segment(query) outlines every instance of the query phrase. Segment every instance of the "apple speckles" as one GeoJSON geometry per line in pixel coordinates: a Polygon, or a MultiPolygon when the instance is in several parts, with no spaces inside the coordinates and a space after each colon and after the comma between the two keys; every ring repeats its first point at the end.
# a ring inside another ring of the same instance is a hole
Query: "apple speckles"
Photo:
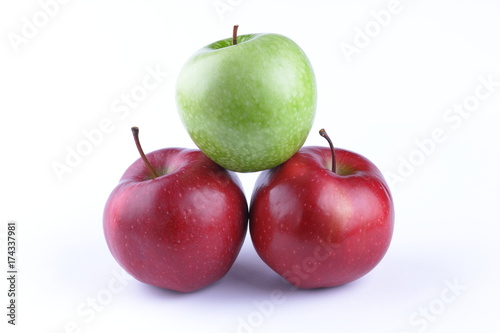
{"type": "MultiPolygon", "coordinates": [[[[390,196],[383,192],[380,186],[373,186],[371,182],[377,177],[378,173],[370,171],[370,164],[361,167],[349,165],[352,170],[367,170],[360,173],[350,173],[349,176],[336,175],[325,169],[324,161],[325,157],[324,150],[317,147],[306,148],[276,169],[262,172],[257,181],[252,199],[250,227],[252,240],[258,253],[267,264],[291,283],[301,288],[312,288],[334,286],[352,281],[366,274],[380,261],[389,245],[393,223],[393,210],[390,196]],[[277,208],[273,196],[278,194],[278,189],[288,189],[279,191],[279,202],[293,201],[298,200],[298,204],[277,208]],[[296,223],[293,218],[282,218],[290,216],[299,216],[296,223]]],[[[342,162],[346,163],[345,157],[347,153],[342,152],[336,157],[342,162]]]]}
{"type": "Polygon", "coordinates": [[[305,55],[296,44],[285,37],[271,34],[236,47],[218,50],[216,55],[209,49],[193,57],[184,67],[179,76],[177,87],[177,102],[180,116],[191,137],[198,147],[213,160],[227,169],[243,172],[264,170],[280,164],[294,154],[303,144],[309,132],[314,118],[316,103],[316,84],[311,66],[305,55]],[[252,62],[253,66],[247,66],[248,58],[252,62]]]}

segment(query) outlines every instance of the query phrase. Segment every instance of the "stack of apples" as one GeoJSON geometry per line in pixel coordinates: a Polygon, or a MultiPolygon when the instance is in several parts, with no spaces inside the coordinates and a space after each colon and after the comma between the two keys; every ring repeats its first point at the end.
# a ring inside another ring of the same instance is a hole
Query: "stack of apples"
{"type": "Polygon", "coordinates": [[[184,125],[198,149],[166,148],[145,154],[140,145],[137,127],[131,128],[141,157],[128,168],[106,202],[103,219],[105,237],[111,253],[120,265],[139,281],[159,287],[184,292],[195,291],[220,280],[229,270],[236,259],[244,241],[248,227],[255,250],[266,264],[296,287],[306,289],[338,286],[359,278],[371,271],[382,259],[390,245],[394,221],[393,201],[388,187],[380,171],[368,159],[351,151],[335,148],[324,130],[319,133],[328,140],[328,147],[302,147],[311,129],[316,111],[316,81],[311,64],[303,50],[289,38],[276,34],[260,34],[238,35],[235,25],[232,37],[212,43],[196,52],[187,62],[179,74],[176,91],[177,107],[184,125]],[[248,206],[237,172],[254,172],[261,171],[248,206]]]}

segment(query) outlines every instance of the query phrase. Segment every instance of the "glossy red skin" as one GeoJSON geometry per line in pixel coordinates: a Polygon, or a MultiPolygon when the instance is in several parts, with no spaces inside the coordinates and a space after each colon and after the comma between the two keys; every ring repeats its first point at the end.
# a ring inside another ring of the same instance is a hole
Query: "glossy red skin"
{"type": "Polygon", "coordinates": [[[248,207],[240,182],[235,174],[224,169],[206,157],[201,151],[176,148],[160,150],[147,154],[147,158],[158,173],[163,175],[153,179],[140,158],[127,169],[106,203],[103,220],[105,237],[111,253],[122,267],[139,281],[158,287],[184,292],[190,292],[204,287],[222,278],[233,264],[242,246],[246,233],[248,218],[248,207]]]}
{"type": "Polygon", "coordinates": [[[393,232],[394,216],[393,201],[388,187],[382,175],[373,163],[358,154],[340,149],[335,149],[337,174],[331,171],[331,149],[323,147],[303,147],[290,159],[278,167],[262,172],[257,180],[250,207],[250,232],[255,249],[264,262],[296,287],[306,289],[338,286],[360,278],[374,268],[384,256],[389,246],[393,232]]]}

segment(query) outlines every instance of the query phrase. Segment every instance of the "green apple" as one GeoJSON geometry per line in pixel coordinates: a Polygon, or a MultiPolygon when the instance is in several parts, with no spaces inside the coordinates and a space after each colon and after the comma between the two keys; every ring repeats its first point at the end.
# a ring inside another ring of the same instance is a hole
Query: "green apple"
{"type": "Polygon", "coordinates": [[[253,34],[236,36],[236,25],[233,37],[215,42],[202,48],[189,59],[179,73],[176,89],[176,95],[178,110],[184,125],[195,144],[212,160],[227,169],[239,172],[250,172],[268,169],[278,165],[287,160],[304,144],[313,122],[316,108],[316,83],[313,69],[306,55],[298,45],[287,37],[276,34],[253,34]]]}

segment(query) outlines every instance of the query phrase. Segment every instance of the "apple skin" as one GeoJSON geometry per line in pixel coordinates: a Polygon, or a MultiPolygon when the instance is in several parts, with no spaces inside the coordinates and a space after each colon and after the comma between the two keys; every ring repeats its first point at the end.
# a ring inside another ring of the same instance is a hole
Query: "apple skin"
{"type": "Polygon", "coordinates": [[[201,49],[190,58],[179,73],[176,89],[176,97],[179,114],[184,125],[195,144],[210,158],[225,168],[240,172],[250,172],[263,170],[274,167],[290,158],[304,144],[313,123],[316,107],[316,82],[312,67],[306,55],[298,45],[287,37],[276,34],[252,34],[238,36],[236,45],[232,45],[232,39],[219,40],[201,49]]]}
{"type": "Polygon", "coordinates": [[[303,289],[338,286],[356,280],[371,271],[380,261],[388,249],[392,236],[394,221],[394,209],[392,197],[388,187],[381,173],[374,164],[360,155],[343,149],[335,149],[337,173],[331,171],[331,149],[322,147],[303,147],[290,159],[276,168],[262,172],[257,179],[250,205],[250,227],[251,239],[258,254],[266,264],[296,287],[303,289]]]}
{"type": "Polygon", "coordinates": [[[235,174],[224,169],[206,157],[201,151],[179,148],[169,148],[155,151],[146,155],[159,177],[152,179],[143,161],[139,159],[126,170],[119,183],[110,195],[105,206],[103,220],[105,237],[110,251],[119,264],[130,274],[138,280],[154,286],[184,292],[195,291],[219,280],[226,274],[234,262],[241,248],[246,234],[248,219],[248,207],[240,182],[235,174]]]}

